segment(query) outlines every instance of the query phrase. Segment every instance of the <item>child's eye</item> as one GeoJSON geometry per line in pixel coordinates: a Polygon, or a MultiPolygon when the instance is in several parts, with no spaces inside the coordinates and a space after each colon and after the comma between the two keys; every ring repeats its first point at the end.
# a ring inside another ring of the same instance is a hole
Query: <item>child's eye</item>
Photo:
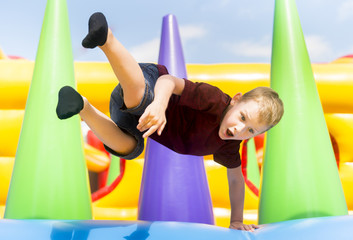
{"type": "Polygon", "coordinates": [[[249,132],[252,134],[254,134],[254,130],[251,128],[249,128],[249,132]]]}
{"type": "Polygon", "coordinates": [[[241,115],[241,120],[244,121],[246,120],[244,115],[241,115]]]}

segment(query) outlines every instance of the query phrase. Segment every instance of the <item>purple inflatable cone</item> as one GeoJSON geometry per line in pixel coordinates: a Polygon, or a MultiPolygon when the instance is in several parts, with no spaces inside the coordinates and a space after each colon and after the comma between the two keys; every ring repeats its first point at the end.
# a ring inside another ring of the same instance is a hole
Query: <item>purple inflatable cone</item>
{"type": "MultiPolygon", "coordinates": [[[[178,154],[151,139],[148,139],[146,148],[145,159],[145,163],[142,180],[139,205],[139,220],[156,221],[175,221],[214,224],[213,209],[206,176],[203,157],[178,154]]],[[[160,46],[159,63],[166,66],[170,74],[186,79],[186,70],[178,28],[175,16],[171,15],[167,15],[163,19],[161,42],[160,46]]]]}

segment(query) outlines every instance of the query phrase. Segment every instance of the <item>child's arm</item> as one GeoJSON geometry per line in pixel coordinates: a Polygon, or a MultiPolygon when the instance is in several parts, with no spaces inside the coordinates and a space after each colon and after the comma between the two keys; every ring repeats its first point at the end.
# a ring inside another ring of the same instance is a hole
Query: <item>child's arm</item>
{"type": "Polygon", "coordinates": [[[138,130],[142,131],[149,130],[143,134],[144,139],[156,131],[160,136],[166,124],[165,112],[168,105],[169,100],[172,94],[181,95],[184,89],[185,83],[183,79],[175,77],[171,75],[162,75],[157,81],[155,86],[154,93],[155,94],[153,102],[148,106],[143,114],[140,118],[137,127],[138,130]]]}
{"type": "Polygon", "coordinates": [[[231,207],[231,215],[230,228],[241,230],[252,231],[259,227],[255,225],[249,225],[243,224],[243,213],[245,188],[244,183],[244,179],[242,174],[241,167],[235,168],[228,168],[227,171],[228,180],[229,188],[229,192],[231,207]]]}

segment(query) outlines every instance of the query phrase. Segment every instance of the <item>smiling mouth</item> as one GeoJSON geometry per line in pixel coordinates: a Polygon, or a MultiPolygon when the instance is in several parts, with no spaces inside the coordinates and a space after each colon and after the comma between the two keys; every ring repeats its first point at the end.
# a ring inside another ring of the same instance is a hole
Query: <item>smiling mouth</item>
{"type": "Polygon", "coordinates": [[[235,135],[228,129],[227,128],[226,134],[228,137],[232,137],[235,135]]]}

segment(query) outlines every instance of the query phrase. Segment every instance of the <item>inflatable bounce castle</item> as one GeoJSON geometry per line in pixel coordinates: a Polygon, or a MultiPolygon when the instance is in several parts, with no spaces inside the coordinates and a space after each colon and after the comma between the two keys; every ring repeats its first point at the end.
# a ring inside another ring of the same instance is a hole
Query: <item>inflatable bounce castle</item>
{"type": "Polygon", "coordinates": [[[266,134],[243,142],[241,152],[243,173],[246,185],[244,213],[244,223],[262,224],[260,229],[250,232],[229,229],[230,208],[226,169],[212,161],[212,156],[199,157],[180,155],[148,139],[146,149],[139,159],[127,161],[107,154],[94,134],[81,123],[78,116],[60,122],[55,113],[58,90],[65,85],[73,86],[102,111],[108,114],[109,96],[117,81],[108,63],[100,62],[73,62],[66,0],[48,0],[35,62],[22,59],[10,59],[0,50],[0,239],[128,239],[132,240],[153,239],[258,239],[351,239],[353,219],[348,213],[353,207],[353,161],[351,137],[353,133],[353,61],[351,55],[326,64],[311,64],[308,55],[296,7],[294,0],[276,0],[271,64],[185,64],[176,18],[172,15],[167,15],[163,18],[160,50],[158,62],[167,66],[172,74],[195,81],[209,83],[218,87],[228,94],[233,95],[237,92],[245,92],[257,86],[270,86],[280,94],[285,106],[285,114],[280,123],[266,134]]]}

